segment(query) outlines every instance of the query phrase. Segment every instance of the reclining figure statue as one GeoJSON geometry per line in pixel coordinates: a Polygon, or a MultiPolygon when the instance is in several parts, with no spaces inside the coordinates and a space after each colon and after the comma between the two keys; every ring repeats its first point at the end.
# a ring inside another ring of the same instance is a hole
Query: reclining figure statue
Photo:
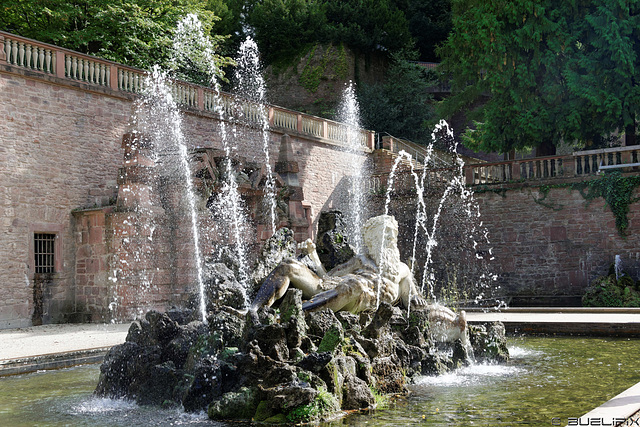
{"type": "Polygon", "coordinates": [[[282,297],[290,286],[301,290],[304,300],[303,309],[307,311],[328,308],[337,311],[343,310],[356,313],[368,310],[375,310],[380,302],[395,304],[399,302],[406,308],[429,309],[429,320],[439,325],[436,339],[440,341],[452,341],[459,338],[465,340],[466,320],[464,312],[457,315],[445,307],[438,305],[429,306],[416,287],[409,267],[401,261],[398,246],[398,224],[392,216],[382,215],[368,219],[363,228],[363,240],[367,254],[360,254],[326,272],[320,261],[313,242],[309,239],[300,245],[303,254],[307,254],[317,268],[317,274],[303,263],[293,258],[284,259],[265,279],[250,308],[254,311],[263,306],[270,306],[277,300],[282,297]]]}

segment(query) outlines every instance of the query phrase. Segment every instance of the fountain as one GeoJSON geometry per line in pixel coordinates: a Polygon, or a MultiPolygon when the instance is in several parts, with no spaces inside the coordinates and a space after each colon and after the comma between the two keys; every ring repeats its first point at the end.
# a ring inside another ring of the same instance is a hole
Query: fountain
{"type": "Polygon", "coordinates": [[[348,228],[349,236],[357,254],[362,250],[361,232],[360,228],[364,221],[365,215],[365,192],[363,183],[364,169],[366,167],[358,162],[357,155],[360,151],[362,143],[360,131],[360,116],[359,107],[356,96],[356,89],[354,83],[350,81],[343,90],[342,99],[337,113],[338,120],[346,125],[344,131],[344,138],[347,144],[348,150],[354,159],[352,164],[354,165],[350,179],[348,215],[348,228]]]}
{"type": "MultiPolygon", "coordinates": [[[[371,408],[377,404],[376,393],[402,395],[411,387],[412,398],[398,397],[399,404],[376,419],[376,414],[352,414],[352,423],[382,425],[421,422],[432,425],[483,423],[503,425],[521,421],[518,412],[526,401],[523,389],[544,389],[531,400],[565,395],[573,403],[582,400],[583,381],[598,368],[609,367],[599,378],[628,379],[619,367],[633,359],[638,350],[630,342],[563,342],[554,350],[535,340],[518,340],[509,350],[515,359],[510,365],[493,363],[507,358],[503,327],[498,324],[466,329],[463,316],[447,319],[449,312],[437,305],[424,308],[421,301],[410,302],[420,293],[412,287],[400,297],[407,311],[392,306],[379,291],[369,309],[358,313],[328,310],[312,311],[301,290],[290,289],[274,307],[254,307],[245,315],[251,291],[243,276],[238,287],[242,294],[241,300],[222,299],[207,310],[201,246],[207,246],[199,236],[200,204],[194,195],[189,153],[179,111],[170,90],[167,75],[156,68],[145,83],[147,95],[138,104],[127,150],[128,162],[148,161],[158,186],[135,185],[121,186],[119,201],[126,217],[120,238],[130,257],[121,257],[111,277],[119,293],[134,284],[152,299],[156,270],[151,265],[158,236],[167,225],[158,220],[166,211],[155,203],[161,198],[173,212],[177,233],[183,232],[190,245],[177,248],[194,255],[191,276],[198,276],[197,308],[148,312],[133,323],[125,344],[112,348],[102,367],[96,396],[88,397],[98,377],[95,369],[84,367],[70,371],[75,381],[53,373],[55,388],[38,373],[32,376],[28,396],[15,396],[25,388],[20,378],[1,379],[0,424],[41,423],[66,423],[100,425],[162,424],[208,424],[201,412],[207,409],[210,419],[239,419],[273,423],[314,421],[356,409],[371,408]],[[586,363],[566,350],[585,353],[607,346],[607,357],[587,356],[586,363]],[[560,378],[580,378],[575,391],[568,393],[560,378]],[[42,400],[63,402],[53,408],[37,401],[38,393],[50,393],[42,400]],[[571,371],[553,370],[559,357],[571,371]],[[83,387],[80,403],[67,397],[83,387]],[[494,405],[508,400],[508,393],[516,396],[507,406],[494,405]],[[30,412],[21,419],[12,417],[21,411],[30,412]],[[136,275],[125,277],[137,263],[136,275]],[[469,366],[474,351],[478,364],[469,366]],[[180,196],[164,194],[168,188],[180,196]],[[575,372],[585,364],[589,369],[575,372]]],[[[422,291],[437,301],[434,270],[439,225],[446,214],[446,202],[458,193],[465,217],[479,219],[479,210],[461,179],[463,162],[455,157],[457,178],[448,180],[431,216],[426,199],[430,176],[425,166],[420,174],[410,154],[400,152],[390,172],[384,206],[385,215],[399,212],[393,205],[402,162],[408,162],[415,207],[413,226],[406,228],[410,274],[420,277],[422,291]]],[[[245,136],[247,124],[231,120],[220,98],[219,85],[211,80],[218,93],[215,103],[224,155],[221,185],[208,207],[229,227],[229,231],[216,231],[240,265],[239,272],[249,275],[243,236],[252,232],[242,225],[246,220],[234,160],[238,153],[233,141],[245,136]]],[[[353,203],[347,212],[350,236],[359,253],[365,251],[365,239],[360,236],[365,216],[364,199],[354,196],[362,193],[362,173],[357,170],[350,184],[353,203]]],[[[260,137],[266,162],[266,203],[273,235],[277,227],[274,191],[276,176],[270,168],[267,120],[258,107],[260,137]]],[[[475,259],[492,258],[486,233],[475,224],[468,231],[475,259]]],[[[565,402],[547,409],[555,402],[543,400],[549,416],[537,415],[535,421],[542,425],[553,415],[581,413],[586,407],[568,410],[565,402]]],[[[346,142],[359,141],[356,118],[347,117],[346,142]]],[[[388,261],[383,257],[388,247],[385,242],[367,266],[374,270],[388,261]]],[[[178,34],[197,35],[197,23],[191,18],[181,24],[178,34]]],[[[380,291],[384,280],[393,281],[379,272],[365,277],[380,291]]],[[[443,123],[436,131],[423,163],[429,163],[438,132],[451,136],[443,123]]],[[[345,92],[349,114],[357,110],[352,85],[345,92]]],[[[310,242],[306,242],[307,252],[297,262],[310,266],[310,242]]],[[[123,297],[117,295],[110,307],[117,312],[123,297]]],[[[379,236],[398,231],[385,223],[379,236]]],[[[586,409],[601,401],[608,390],[603,390],[586,409]]],[[[230,110],[242,110],[244,104],[237,100],[230,110]]],[[[265,97],[243,96],[261,104],[265,97]]],[[[616,274],[620,280],[620,259],[616,257],[616,274]]],[[[340,240],[345,236],[340,230],[330,235],[340,240]]],[[[597,380],[590,387],[610,388],[597,380]]],[[[218,70],[208,69],[207,76],[214,76],[218,70]]],[[[250,41],[245,48],[255,56],[250,41]]],[[[363,285],[362,277],[350,278],[363,285]]],[[[275,248],[283,242],[271,239],[275,248]]],[[[205,70],[212,63],[204,59],[205,70]]],[[[248,85],[240,82],[237,91],[248,85]]]]}
{"type": "Polygon", "coordinates": [[[271,234],[275,233],[278,220],[276,212],[276,186],[274,174],[272,170],[269,149],[269,121],[265,106],[266,102],[266,87],[261,71],[258,47],[249,36],[240,46],[236,63],[234,91],[236,95],[239,122],[247,124],[253,122],[257,122],[264,155],[264,166],[266,170],[265,194],[264,203],[267,207],[271,234]]]}
{"type": "MultiPolygon", "coordinates": [[[[112,348],[103,363],[96,395],[132,399],[140,404],[176,405],[189,412],[206,410],[211,419],[251,419],[268,422],[305,422],[333,416],[341,411],[373,407],[376,400],[371,388],[382,394],[405,393],[409,377],[440,373],[469,364],[474,358],[469,342],[474,342],[480,360],[504,360],[508,358],[503,327],[467,329],[464,313],[456,314],[441,306],[427,306],[415,286],[410,268],[401,262],[397,244],[397,222],[389,215],[372,218],[364,224],[364,197],[361,168],[356,168],[351,180],[348,216],[351,233],[347,238],[353,242],[358,255],[337,268],[351,274],[328,274],[310,294],[310,281],[297,279],[303,269],[305,277],[314,277],[313,269],[323,275],[312,241],[307,242],[299,261],[284,261],[267,278],[245,316],[249,292],[245,282],[250,270],[246,261],[239,261],[241,300],[221,297],[209,307],[204,300],[204,283],[199,284],[199,310],[173,309],[167,312],[151,311],[132,324],[125,344],[112,348]],[[397,299],[407,308],[406,314],[392,305],[397,299]],[[268,306],[284,295],[276,311],[268,306]],[[287,289],[289,283],[302,289],[287,289]]],[[[228,127],[217,82],[212,79],[217,95],[215,112],[220,120],[219,130],[223,151],[223,183],[207,204],[213,214],[231,227],[228,235],[234,246],[236,257],[245,260],[242,241],[244,212],[233,165],[236,139],[246,133],[246,126],[237,119],[247,115],[238,114],[228,127]]],[[[356,155],[360,142],[355,95],[351,84],[345,91],[346,140],[351,154],[356,155]]],[[[175,141],[181,143],[180,118],[169,95],[150,98],[169,112],[175,141]]],[[[263,116],[260,121],[265,158],[269,161],[268,139],[263,116]]],[[[257,81],[260,94],[263,87],[255,78],[238,77],[238,88],[243,89],[257,81]]],[[[267,197],[275,182],[271,170],[267,169],[267,197]]],[[[228,282],[225,269],[208,283],[228,282]]],[[[194,212],[195,202],[189,202],[194,233],[198,216],[194,212]]],[[[270,201],[272,232],[275,228],[275,207],[270,201]]],[[[158,155],[168,167],[169,149],[158,155]]],[[[236,99],[231,111],[243,110],[243,104],[236,99]]],[[[168,93],[160,78],[156,91],[168,93]]],[[[187,159],[185,147],[180,158],[187,159]]],[[[247,41],[246,50],[251,51],[251,43],[247,41]]],[[[186,186],[191,187],[192,181],[185,179],[186,186]]]]}

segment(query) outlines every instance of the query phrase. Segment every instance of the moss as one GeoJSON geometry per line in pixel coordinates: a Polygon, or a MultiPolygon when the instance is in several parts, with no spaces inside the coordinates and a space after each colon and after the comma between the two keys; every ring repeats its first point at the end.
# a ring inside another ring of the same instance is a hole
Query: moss
{"type": "Polygon", "coordinates": [[[334,324],[335,325],[330,326],[321,341],[318,347],[318,352],[333,352],[340,348],[343,342],[344,338],[344,334],[342,328],[334,324]]]}
{"type": "Polygon", "coordinates": [[[325,390],[321,389],[312,403],[306,405],[302,405],[291,410],[286,416],[287,422],[296,423],[315,421],[320,419],[338,410],[339,408],[336,397],[331,393],[325,390]]]}
{"type": "Polygon", "coordinates": [[[239,351],[237,347],[227,347],[220,353],[219,358],[222,360],[226,360],[226,359],[239,351]]]}
{"type": "Polygon", "coordinates": [[[582,299],[583,306],[590,307],[640,307],[640,292],[638,292],[638,286],[630,276],[626,274],[622,275],[618,280],[614,274],[607,275],[596,278],[587,289],[582,299]]]}
{"type": "Polygon", "coordinates": [[[264,420],[265,423],[272,424],[286,424],[289,422],[286,415],[280,413],[268,418],[264,420]]]}
{"type": "Polygon", "coordinates": [[[261,400],[258,405],[255,413],[253,417],[253,421],[264,421],[276,415],[273,409],[268,401],[261,400]]]}
{"type": "Polygon", "coordinates": [[[229,392],[224,394],[221,399],[211,403],[208,408],[208,414],[209,418],[214,420],[235,419],[250,419],[255,415],[259,401],[256,400],[257,394],[256,390],[252,388],[243,387],[237,392],[229,392]]]}

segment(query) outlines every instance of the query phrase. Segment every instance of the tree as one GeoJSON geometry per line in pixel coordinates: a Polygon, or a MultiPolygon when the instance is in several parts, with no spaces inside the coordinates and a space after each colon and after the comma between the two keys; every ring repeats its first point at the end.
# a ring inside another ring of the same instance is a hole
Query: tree
{"type": "Polygon", "coordinates": [[[156,64],[165,65],[169,58],[173,32],[179,19],[190,13],[197,13],[207,30],[210,30],[216,18],[212,11],[205,10],[206,2],[202,0],[174,0],[170,2],[162,0],[0,0],[0,27],[4,30],[85,53],[92,54],[140,68],[147,69],[156,64]]]}
{"type": "Polygon", "coordinates": [[[452,25],[451,18],[451,0],[405,0],[396,2],[398,7],[403,11],[408,22],[410,34],[415,41],[415,46],[419,53],[419,59],[422,61],[439,62],[439,59],[436,53],[436,47],[445,42],[451,30],[452,25]]]}
{"type": "Polygon", "coordinates": [[[363,127],[381,132],[385,132],[397,137],[405,138],[418,143],[428,144],[430,140],[430,124],[434,119],[434,110],[432,104],[432,99],[427,90],[433,83],[425,68],[413,63],[401,59],[395,56],[386,74],[384,83],[371,85],[363,84],[359,86],[358,95],[363,127]]]}
{"type": "Polygon", "coordinates": [[[357,0],[335,1],[327,0],[326,5],[326,16],[329,34],[335,44],[344,43],[353,49],[363,52],[369,52],[380,51],[394,53],[413,45],[413,41],[409,31],[408,22],[403,12],[390,0],[357,0]]]}
{"type": "Polygon", "coordinates": [[[544,0],[515,0],[507,2],[484,2],[476,0],[454,0],[453,5],[453,31],[440,52],[443,57],[442,73],[452,79],[453,96],[441,103],[439,111],[445,116],[467,109],[488,94],[488,99],[481,107],[470,112],[469,116],[478,122],[476,131],[467,132],[467,139],[476,149],[504,152],[514,149],[577,141],[588,144],[598,136],[608,135],[633,123],[640,105],[638,101],[638,74],[640,70],[638,51],[638,4],[614,0],[544,0]]]}
{"type": "Polygon", "coordinates": [[[264,0],[250,7],[248,12],[247,23],[253,30],[255,39],[266,62],[270,63],[282,59],[289,59],[299,54],[307,45],[326,40],[326,20],[322,2],[310,0],[264,0]]]}

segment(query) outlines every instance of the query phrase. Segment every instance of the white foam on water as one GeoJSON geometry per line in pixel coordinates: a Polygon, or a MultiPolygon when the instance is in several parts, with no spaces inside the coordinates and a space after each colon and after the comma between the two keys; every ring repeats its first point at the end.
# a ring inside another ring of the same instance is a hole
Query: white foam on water
{"type": "Polygon", "coordinates": [[[523,368],[513,366],[497,364],[477,364],[458,369],[452,372],[437,376],[429,376],[421,377],[415,381],[415,386],[438,386],[447,387],[466,386],[481,383],[488,379],[491,379],[516,375],[523,371],[523,368]]]}
{"type": "Polygon", "coordinates": [[[543,354],[542,351],[530,349],[515,346],[508,348],[510,358],[516,359],[534,356],[538,356],[543,354]]]}
{"type": "Polygon", "coordinates": [[[138,405],[134,402],[130,400],[95,397],[88,398],[72,408],[71,413],[75,415],[96,414],[100,414],[114,412],[118,412],[134,410],[138,408],[138,405]]]}

